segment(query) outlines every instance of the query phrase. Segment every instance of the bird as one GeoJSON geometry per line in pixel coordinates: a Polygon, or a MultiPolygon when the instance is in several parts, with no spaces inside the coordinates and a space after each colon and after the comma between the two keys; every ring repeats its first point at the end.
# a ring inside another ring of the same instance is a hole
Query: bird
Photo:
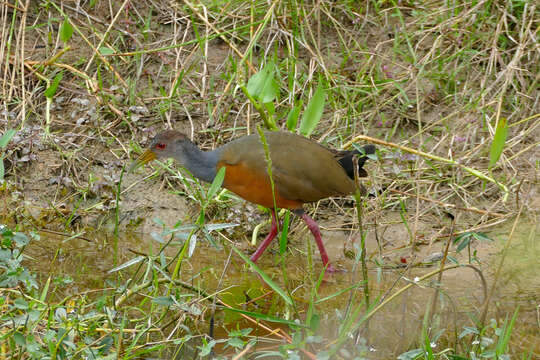
{"type": "Polygon", "coordinates": [[[149,148],[140,155],[131,165],[130,171],[156,159],[173,158],[196,178],[211,183],[221,167],[225,167],[225,174],[222,186],[248,201],[271,209],[271,227],[269,233],[250,258],[255,264],[278,233],[276,208],[288,209],[303,220],[315,239],[326,272],[337,271],[331,264],[323,243],[319,225],[303,210],[303,205],[334,196],[344,196],[354,193],[356,189],[353,157],[357,155],[358,177],[366,177],[367,173],[363,167],[370,154],[374,154],[376,150],[374,145],[368,144],[357,150],[333,150],[303,136],[284,131],[263,132],[271,162],[271,172],[274,188],[273,193],[269,173],[266,153],[260,134],[253,134],[240,137],[210,151],[203,151],[184,134],[174,130],[166,130],[157,134],[150,143],[149,148]]]}

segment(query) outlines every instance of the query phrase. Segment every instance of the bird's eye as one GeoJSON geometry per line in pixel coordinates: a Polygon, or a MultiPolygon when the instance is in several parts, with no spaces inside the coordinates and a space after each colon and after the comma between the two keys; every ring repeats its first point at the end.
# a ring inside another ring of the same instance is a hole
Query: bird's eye
{"type": "Polygon", "coordinates": [[[166,145],[162,143],[158,143],[155,145],[156,149],[162,150],[165,149],[166,145]]]}

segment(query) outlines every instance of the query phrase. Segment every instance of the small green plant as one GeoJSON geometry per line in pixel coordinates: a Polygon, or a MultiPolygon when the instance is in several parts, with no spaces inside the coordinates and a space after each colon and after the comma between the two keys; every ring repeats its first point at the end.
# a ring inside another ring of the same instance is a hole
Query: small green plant
{"type": "Polygon", "coordinates": [[[0,183],[3,182],[4,178],[5,172],[4,164],[5,150],[8,144],[16,133],[16,130],[12,129],[7,129],[4,133],[0,138],[0,152],[1,150],[0,157],[0,183]]]}
{"type": "MultiPolygon", "coordinates": [[[[466,248],[468,249],[469,263],[471,263],[474,261],[478,262],[476,255],[476,250],[472,252],[470,246],[473,240],[482,241],[486,241],[493,242],[494,240],[489,237],[485,234],[480,232],[465,232],[456,237],[453,241],[454,244],[457,245],[456,252],[458,253],[462,251],[462,250],[466,248]]],[[[450,259],[457,263],[457,261],[453,258],[450,259]]]]}
{"type": "MultiPolygon", "coordinates": [[[[265,127],[271,130],[277,130],[276,109],[274,101],[279,99],[279,84],[276,78],[275,62],[270,61],[258,72],[250,77],[246,86],[241,85],[241,89],[258,112],[263,120],[265,127]]],[[[325,104],[326,92],[324,85],[323,78],[319,76],[317,87],[314,92],[304,111],[299,128],[301,134],[308,136],[313,132],[322,117],[325,104]]],[[[286,120],[286,125],[289,131],[295,131],[303,102],[301,99],[288,113],[286,120]]]]}
{"type": "MultiPolygon", "coordinates": [[[[37,284],[33,275],[21,264],[24,259],[23,252],[31,239],[25,234],[20,232],[15,232],[3,225],[0,225],[1,237],[2,235],[0,250],[0,287],[15,287],[20,285],[24,285],[26,289],[30,290],[37,288],[37,284]]],[[[31,232],[31,238],[38,240],[40,235],[31,232]]]]}

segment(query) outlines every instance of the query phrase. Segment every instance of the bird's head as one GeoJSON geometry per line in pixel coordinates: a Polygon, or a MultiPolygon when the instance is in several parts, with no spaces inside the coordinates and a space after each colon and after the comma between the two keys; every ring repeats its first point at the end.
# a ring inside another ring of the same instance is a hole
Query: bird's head
{"type": "Polygon", "coordinates": [[[156,135],[151,142],[149,148],[138,157],[131,165],[130,172],[139,167],[156,159],[174,158],[179,161],[183,166],[184,150],[187,146],[193,146],[193,144],[185,134],[172,130],[167,130],[156,135]]]}

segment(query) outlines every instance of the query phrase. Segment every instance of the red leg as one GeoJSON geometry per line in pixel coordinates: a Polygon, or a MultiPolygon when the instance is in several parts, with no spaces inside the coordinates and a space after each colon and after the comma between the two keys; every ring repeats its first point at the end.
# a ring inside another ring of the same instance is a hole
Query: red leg
{"type": "Polygon", "coordinates": [[[269,233],[262,243],[259,246],[250,258],[251,261],[256,262],[270,244],[272,241],[276,236],[278,232],[277,223],[275,212],[274,210],[271,210],[271,228],[269,233]]]}
{"type": "Polygon", "coordinates": [[[326,268],[326,272],[334,272],[337,270],[329,263],[329,259],[324,246],[321,235],[320,230],[316,222],[304,212],[298,215],[305,221],[308,228],[313,235],[316,241],[321,257],[323,264],[326,268]]]}

